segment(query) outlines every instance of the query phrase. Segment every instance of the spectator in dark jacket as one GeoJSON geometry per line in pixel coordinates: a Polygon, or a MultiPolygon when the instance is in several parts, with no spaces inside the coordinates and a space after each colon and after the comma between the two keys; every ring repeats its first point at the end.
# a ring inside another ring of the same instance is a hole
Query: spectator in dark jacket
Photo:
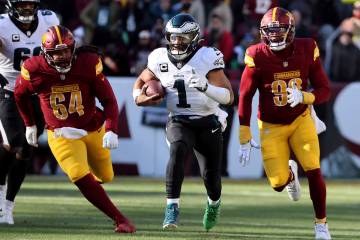
{"type": "Polygon", "coordinates": [[[213,14],[210,21],[209,26],[204,36],[205,43],[203,43],[207,46],[210,46],[215,47],[221,51],[223,53],[224,57],[224,61],[226,65],[228,65],[232,57],[233,51],[233,39],[232,34],[228,31],[227,31],[222,17],[218,15],[214,14],[213,14]]]}
{"type": "Polygon", "coordinates": [[[342,82],[346,83],[347,82],[360,81],[360,51],[355,45],[352,40],[352,32],[345,31],[343,30],[340,34],[337,40],[334,44],[332,50],[330,70],[330,77],[332,81],[338,82],[342,82]]]}

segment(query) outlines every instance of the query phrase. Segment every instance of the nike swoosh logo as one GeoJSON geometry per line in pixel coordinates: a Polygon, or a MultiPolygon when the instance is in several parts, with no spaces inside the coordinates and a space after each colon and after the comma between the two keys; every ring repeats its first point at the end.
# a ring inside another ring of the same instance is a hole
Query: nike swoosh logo
{"type": "Polygon", "coordinates": [[[216,128],[216,129],[211,130],[212,133],[214,133],[220,128],[216,128]]]}

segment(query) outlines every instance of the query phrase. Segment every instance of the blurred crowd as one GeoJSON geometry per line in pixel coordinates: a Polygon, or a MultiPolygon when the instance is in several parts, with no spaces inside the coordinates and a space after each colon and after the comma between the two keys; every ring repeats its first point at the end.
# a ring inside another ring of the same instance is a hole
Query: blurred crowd
{"type": "Polygon", "coordinates": [[[261,17],[267,10],[275,6],[281,6],[291,11],[296,19],[296,37],[311,37],[317,40],[326,69],[332,81],[339,82],[350,82],[359,80],[360,72],[359,64],[360,60],[360,1],[343,0],[193,0],[62,0],[41,0],[42,8],[50,9],[56,12],[62,20],[62,24],[74,31],[78,45],[91,44],[100,47],[104,52],[105,73],[109,75],[126,76],[135,76],[146,66],[148,54],[155,48],[167,45],[163,35],[164,26],[171,17],[180,12],[191,13],[200,24],[202,31],[203,44],[216,47],[223,52],[227,68],[231,78],[238,78],[244,65],[243,60],[244,53],[248,45],[259,42],[259,35],[258,28],[261,17]]]}

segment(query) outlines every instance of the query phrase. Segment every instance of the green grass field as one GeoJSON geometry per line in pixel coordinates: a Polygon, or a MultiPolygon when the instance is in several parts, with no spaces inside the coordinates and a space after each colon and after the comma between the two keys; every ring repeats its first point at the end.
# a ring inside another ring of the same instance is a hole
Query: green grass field
{"type": "MultiPolygon", "coordinates": [[[[313,212],[306,181],[302,181],[302,199],[298,202],[291,202],[288,198],[286,192],[278,193],[273,191],[265,180],[254,181],[232,180],[223,180],[222,210],[219,224],[211,232],[205,232],[202,227],[202,216],[206,200],[205,191],[201,179],[185,179],[182,191],[180,221],[180,226],[176,232],[165,232],[161,229],[165,202],[164,193],[164,184],[162,179],[129,178],[117,177],[115,181],[104,186],[111,197],[126,215],[130,217],[136,225],[138,230],[136,234],[130,235],[121,235],[114,233],[112,223],[86,201],[75,187],[64,177],[48,177],[28,176],[17,198],[15,212],[15,225],[11,226],[5,225],[0,225],[0,239],[17,239],[25,240],[42,239],[46,240],[57,239],[75,240],[116,239],[284,239],[313,239],[313,212]]],[[[360,179],[349,181],[328,181],[328,221],[333,239],[360,239],[360,179]]]]}

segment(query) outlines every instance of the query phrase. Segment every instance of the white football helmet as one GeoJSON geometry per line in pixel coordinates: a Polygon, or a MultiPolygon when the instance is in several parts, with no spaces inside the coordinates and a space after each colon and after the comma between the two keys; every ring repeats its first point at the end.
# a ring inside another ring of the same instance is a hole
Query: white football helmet
{"type": "Polygon", "coordinates": [[[191,15],[182,13],[176,15],[167,22],[165,29],[165,37],[168,42],[167,48],[170,55],[176,60],[181,61],[187,57],[197,48],[199,40],[200,34],[200,26],[191,15]]]}

